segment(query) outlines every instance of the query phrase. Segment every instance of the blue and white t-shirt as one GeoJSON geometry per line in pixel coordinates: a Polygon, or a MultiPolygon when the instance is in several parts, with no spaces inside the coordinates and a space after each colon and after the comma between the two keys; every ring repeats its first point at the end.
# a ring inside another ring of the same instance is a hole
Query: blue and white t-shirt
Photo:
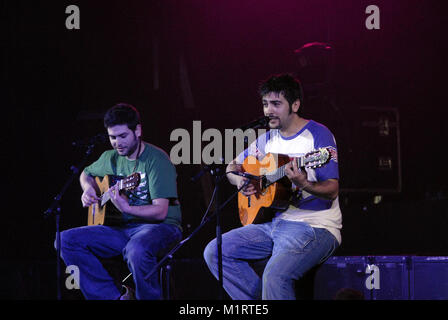
{"type": "MultiPolygon", "coordinates": [[[[305,126],[298,132],[294,135],[289,137],[283,137],[278,129],[272,129],[259,137],[244,151],[238,156],[237,161],[241,164],[247,156],[251,155],[261,159],[268,153],[288,155],[290,157],[298,157],[303,156],[311,151],[321,148],[328,148],[331,153],[331,160],[325,165],[317,169],[306,168],[309,181],[324,181],[330,179],[339,179],[336,142],[333,135],[328,128],[323,125],[310,119],[305,126]]],[[[279,213],[278,218],[288,220],[306,222],[311,226],[317,228],[325,228],[335,236],[339,243],[341,243],[342,214],[340,210],[338,198],[334,200],[328,200],[319,198],[302,190],[300,197],[285,212],[279,213]]],[[[296,186],[292,185],[293,191],[298,189],[296,186]]]]}

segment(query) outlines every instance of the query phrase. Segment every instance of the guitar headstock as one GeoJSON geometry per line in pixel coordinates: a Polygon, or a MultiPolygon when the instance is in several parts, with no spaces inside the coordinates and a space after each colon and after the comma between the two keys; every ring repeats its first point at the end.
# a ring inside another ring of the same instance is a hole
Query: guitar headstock
{"type": "Polygon", "coordinates": [[[141,178],[139,173],[134,173],[130,175],[122,180],[121,179],[120,185],[121,183],[120,190],[123,190],[130,191],[136,188],[140,183],[141,178]]]}
{"type": "Polygon", "coordinates": [[[316,150],[310,152],[303,156],[303,163],[304,167],[309,168],[317,168],[322,166],[328,162],[331,158],[331,154],[327,148],[318,148],[320,149],[316,150]]]}

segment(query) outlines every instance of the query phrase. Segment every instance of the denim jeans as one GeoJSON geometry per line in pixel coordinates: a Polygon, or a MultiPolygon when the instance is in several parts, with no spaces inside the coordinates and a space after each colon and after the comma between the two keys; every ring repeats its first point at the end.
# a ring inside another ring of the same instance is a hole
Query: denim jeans
{"type": "Polygon", "coordinates": [[[161,291],[157,271],[147,281],[143,279],[156,267],[158,257],[164,254],[182,238],[182,233],[178,227],[170,224],[144,224],[130,223],[124,226],[114,227],[97,225],[74,228],[61,232],[61,256],[66,265],[76,265],[79,270],[79,285],[85,299],[112,300],[119,298],[121,293],[115,284],[114,280],[103,266],[99,258],[111,258],[122,254],[133,276],[136,299],[161,299],[161,291]]]}
{"type": "MultiPolygon", "coordinates": [[[[261,224],[252,224],[232,230],[222,235],[223,287],[233,300],[250,300],[254,299],[279,300],[295,300],[295,289],[294,282],[300,278],[309,270],[316,265],[325,261],[339,245],[336,239],[328,230],[320,228],[313,228],[306,223],[286,220],[275,218],[272,222],[261,224]],[[250,261],[268,259],[261,278],[251,266],[250,261]]],[[[218,279],[218,269],[217,244],[215,238],[206,247],[204,251],[204,258],[213,275],[218,279]]]]}

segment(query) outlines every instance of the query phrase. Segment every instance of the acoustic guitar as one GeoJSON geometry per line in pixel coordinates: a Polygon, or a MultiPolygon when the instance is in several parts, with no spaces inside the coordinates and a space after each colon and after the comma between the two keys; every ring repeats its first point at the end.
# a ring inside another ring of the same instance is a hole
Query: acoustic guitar
{"type": "MultiPolygon", "coordinates": [[[[260,162],[256,157],[248,156],[243,163],[242,167],[247,176],[253,177],[252,181],[258,192],[248,197],[238,192],[238,205],[240,221],[243,225],[263,223],[272,220],[276,212],[281,211],[285,211],[289,206],[292,193],[290,180],[285,176],[285,166],[292,160],[288,156],[280,154],[274,154],[268,153],[260,162]]],[[[308,153],[301,157],[295,158],[291,161],[297,161],[298,168],[315,168],[320,167],[328,163],[331,158],[331,154],[329,148],[319,148],[319,149],[308,153]]]]}
{"type": "Polygon", "coordinates": [[[121,212],[118,211],[112,203],[108,205],[108,202],[111,198],[109,188],[118,182],[119,191],[130,191],[136,188],[140,183],[141,178],[139,173],[134,173],[129,176],[124,178],[111,175],[106,175],[104,178],[96,177],[95,180],[99,188],[100,194],[100,201],[88,207],[88,218],[87,225],[115,225],[121,223],[121,212]]]}

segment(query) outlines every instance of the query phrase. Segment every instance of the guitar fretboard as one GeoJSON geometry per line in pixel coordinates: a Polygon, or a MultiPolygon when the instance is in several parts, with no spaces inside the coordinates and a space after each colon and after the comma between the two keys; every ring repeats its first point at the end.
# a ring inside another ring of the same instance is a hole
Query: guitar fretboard
{"type": "MultiPolygon", "coordinates": [[[[309,167],[314,168],[319,167],[326,163],[330,159],[330,155],[329,151],[325,148],[320,148],[319,150],[311,152],[303,156],[296,158],[298,169],[299,168],[309,167]]],[[[285,170],[287,163],[277,169],[274,173],[266,174],[265,177],[267,182],[266,185],[267,186],[274,183],[279,180],[285,176],[285,170]]]]}
{"type": "MultiPolygon", "coordinates": [[[[111,195],[109,191],[106,191],[101,197],[101,206],[103,206],[111,199],[111,195]]],[[[119,190],[121,191],[123,188],[123,180],[121,180],[117,183],[119,183],[119,190]]]]}
{"type": "Polygon", "coordinates": [[[110,194],[108,191],[104,193],[101,197],[101,206],[104,206],[105,202],[106,204],[108,200],[109,201],[111,197],[110,198],[110,194]]]}
{"type": "MultiPolygon", "coordinates": [[[[268,180],[267,186],[274,183],[282,178],[286,175],[285,171],[286,167],[286,164],[277,169],[275,172],[267,175],[265,175],[267,182],[268,180]]],[[[302,155],[302,157],[296,158],[297,164],[299,168],[303,167],[305,164],[305,159],[302,155]]]]}

